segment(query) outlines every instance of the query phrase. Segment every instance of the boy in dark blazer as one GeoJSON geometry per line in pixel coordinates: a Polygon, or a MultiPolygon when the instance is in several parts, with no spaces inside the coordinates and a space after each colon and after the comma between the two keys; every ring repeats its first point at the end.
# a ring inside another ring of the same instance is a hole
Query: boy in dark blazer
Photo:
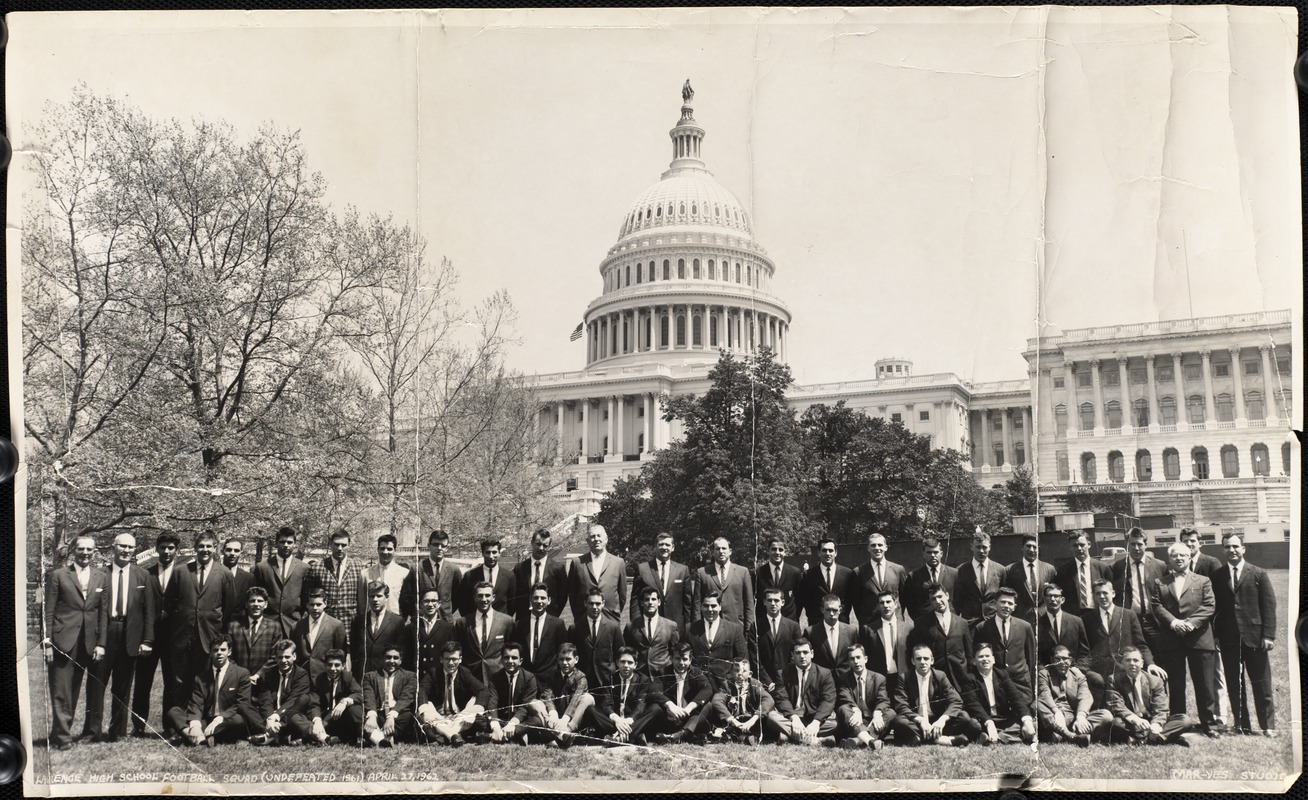
{"type": "Polygon", "coordinates": [[[346,656],[342,649],[329,649],[323,655],[324,669],[313,681],[313,690],[310,696],[310,705],[306,713],[311,725],[311,741],[320,744],[358,743],[362,733],[364,714],[362,689],[345,666],[346,656]]]}
{"type": "Polygon", "coordinates": [[[186,708],[175,707],[166,712],[171,728],[182,733],[175,738],[174,744],[207,745],[243,740],[248,734],[248,723],[257,713],[252,705],[250,675],[247,670],[230,662],[231,643],[226,634],[219,634],[210,640],[210,662],[194,675],[190,702],[186,708]]]}

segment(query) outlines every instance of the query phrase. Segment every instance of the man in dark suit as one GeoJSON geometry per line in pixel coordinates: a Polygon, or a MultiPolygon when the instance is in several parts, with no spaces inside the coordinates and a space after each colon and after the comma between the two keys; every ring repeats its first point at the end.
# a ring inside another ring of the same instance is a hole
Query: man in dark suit
{"type": "Polygon", "coordinates": [[[605,613],[605,599],[600,589],[594,588],[587,592],[585,614],[579,617],[570,630],[569,639],[576,647],[581,669],[591,687],[600,686],[616,669],[617,650],[623,646],[621,626],[605,613]]]}
{"type": "Polygon", "coordinates": [[[500,567],[499,562],[502,545],[498,539],[487,539],[480,542],[483,565],[470,569],[462,578],[461,598],[458,603],[460,614],[466,617],[472,615],[475,604],[475,591],[478,584],[485,583],[494,589],[494,611],[512,617],[513,613],[512,602],[516,596],[517,591],[515,578],[512,569],[500,567]]]}
{"type": "Polygon", "coordinates": [[[1057,571],[1054,566],[1038,559],[1038,538],[1032,534],[1026,534],[1022,536],[1023,550],[1023,557],[1006,568],[1002,585],[1011,588],[1016,592],[1017,604],[1015,614],[1018,618],[1026,621],[1034,627],[1042,600],[1041,591],[1044,584],[1056,581],[1057,571]]]}
{"type": "Polygon", "coordinates": [[[199,668],[193,676],[189,703],[186,708],[174,707],[167,712],[170,729],[180,731],[180,735],[174,737],[174,744],[207,745],[211,747],[218,743],[241,741],[248,735],[248,721],[257,713],[252,706],[250,675],[248,671],[229,661],[231,646],[226,634],[218,633],[209,642],[209,663],[199,668]]]}
{"type": "Polygon", "coordinates": [[[992,537],[987,533],[979,531],[973,536],[971,547],[973,558],[959,566],[956,587],[957,595],[954,602],[959,615],[975,626],[985,619],[994,615],[995,601],[1005,570],[989,558],[992,537]]]}
{"type": "Polygon", "coordinates": [[[604,600],[603,613],[620,626],[623,612],[627,602],[626,567],[625,561],[617,555],[607,552],[608,535],[603,526],[591,524],[587,536],[589,552],[574,561],[569,571],[570,603],[574,620],[584,620],[587,614],[587,595],[593,589],[599,589],[604,600]]]}
{"type": "Polygon", "coordinates": [[[722,619],[718,593],[710,589],[701,595],[701,618],[690,626],[687,638],[693,649],[695,662],[715,677],[715,685],[721,685],[728,677],[735,659],[749,656],[747,641],[743,627],[737,623],[722,619]]]}
{"type": "Polygon", "coordinates": [[[1173,572],[1155,582],[1151,594],[1151,604],[1158,627],[1155,656],[1169,676],[1170,708],[1174,715],[1186,712],[1186,669],[1188,665],[1194,688],[1199,720],[1202,730],[1210,736],[1218,736],[1223,728],[1219,715],[1215,669],[1216,645],[1212,629],[1216,608],[1210,579],[1190,572],[1191,554],[1185,544],[1179,542],[1169,547],[1168,554],[1173,572]]]}
{"type": "Polygon", "coordinates": [[[406,623],[404,638],[406,647],[405,668],[413,671],[421,677],[428,669],[439,667],[446,642],[459,640],[457,625],[440,617],[441,601],[438,590],[433,587],[424,592],[420,605],[420,614],[406,623]]]}
{"type": "Polygon", "coordinates": [[[363,736],[364,746],[391,747],[398,742],[416,742],[418,731],[414,711],[418,694],[418,683],[416,674],[401,668],[402,648],[398,645],[386,645],[381,669],[367,672],[361,682],[364,701],[364,715],[363,736]]]}
{"type": "Polygon", "coordinates": [[[847,658],[851,666],[850,672],[836,678],[837,690],[837,737],[843,747],[850,749],[869,748],[880,750],[894,720],[895,713],[889,699],[885,678],[867,668],[867,652],[862,644],[849,645],[847,658]]]}
{"type": "Polygon", "coordinates": [[[816,624],[821,618],[821,599],[830,594],[834,594],[842,599],[842,622],[849,622],[854,579],[853,570],[836,563],[837,547],[833,539],[827,538],[820,541],[817,548],[818,564],[806,571],[801,581],[799,602],[805,612],[805,618],[808,625],[816,624]]]}
{"type": "Polygon", "coordinates": [[[346,656],[343,650],[333,649],[324,653],[325,668],[313,682],[310,705],[306,714],[310,720],[312,741],[322,744],[358,743],[361,737],[364,715],[362,689],[345,667],[346,656]]]}
{"type": "Polygon", "coordinates": [[[1059,645],[1066,646],[1073,659],[1074,666],[1083,671],[1089,669],[1089,647],[1088,640],[1082,620],[1063,611],[1064,591],[1056,584],[1046,584],[1044,590],[1045,612],[1038,617],[1037,634],[1037,656],[1041,664],[1050,663],[1054,648],[1059,645]]]}
{"type": "Polygon", "coordinates": [[[771,588],[763,591],[764,612],[759,618],[759,640],[758,679],[770,692],[779,684],[783,672],[790,663],[793,640],[803,635],[799,623],[780,614],[784,602],[781,589],[771,588]]]}
{"type": "Polygon", "coordinates": [[[713,685],[709,676],[693,664],[693,649],[686,641],[675,645],[669,666],[652,677],[648,702],[656,711],[644,732],[659,744],[698,740],[703,724],[710,714],[713,697],[713,685]]]}
{"type": "Polygon", "coordinates": [[[104,656],[98,663],[98,677],[88,689],[88,706],[92,705],[89,694],[99,691],[101,708],[104,690],[112,684],[112,704],[109,729],[99,740],[112,742],[126,736],[132,686],[139,656],[151,654],[154,645],[155,592],[147,572],[135,563],[136,541],[131,533],[120,533],[114,538],[114,562],[104,570],[108,588],[107,596],[100,604],[98,626],[104,645],[104,656]]]}
{"type": "MultiPolygon", "coordinates": [[[[994,648],[990,643],[978,640],[974,650],[974,668],[960,694],[964,709],[973,720],[981,726],[979,741],[985,744],[1008,744],[1022,742],[1029,744],[1035,741],[1037,731],[1031,709],[1034,693],[1020,688],[1011,680],[1008,672],[996,665],[994,648]]],[[[1014,618],[1013,622],[1025,622],[1014,618]]],[[[1005,600],[1001,594],[1000,604],[1005,600]]]]}
{"type": "Polygon", "coordinates": [[[1146,535],[1142,529],[1134,527],[1127,532],[1126,539],[1127,557],[1114,563],[1112,567],[1112,580],[1115,591],[1115,603],[1133,611],[1139,619],[1145,639],[1152,647],[1157,628],[1149,602],[1150,589],[1156,580],[1166,575],[1168,570],[1164,562],[1153,557],[1146,549],[1146,535]]]}
{"type": "Polygon", "coordinates": [[[670,560],[675,547],[675,539],[671,533],[663,532],[657,535],[655,558],[638,565],[632,588],[633,596],[639,598],[647,586],[659,589],[661,601],[659,612],[660,616],[674,621],[678,626],[680,633],[684,636],[689,626],[697,617],[698,610],[697,589],[690,568],[683,564],[670,560]]]}
{"type": "Polygon", "coordinates": [[[253,582],[264,589],[268,596],[268,608],[265,614],[269,620],[276,621],[282,631],[282,636],[289,637],[304,612],[304,580],[308,570],[306,564],[295,556],[297,535],[293,528],[283,527],[278,530],[276,537],[276,552],[265,561],[254,565],[253,582]]]}
{"type": "Polygon", "coordinates": [[[1114,676],[1107,693],[1107,704],[1113,716],[1108,736],[1110,742],[1128,742],[1136,744],[1189,744],[1184,737],[1197,727],[1197,721],[1184,714],[1171,714],[1164,681],[1145,672],[1142,654],[1135,647],[1126,647],[1121,655],[1122,669],[1114,676]]]}
{"type": "Polygon", "coordinates": [[[879,616],[877,609],[877,595],[884,590],[892,591],[898,599],[908,581],[908,574],[904,567],[887,559],[888,545],[885,536],[874,531],[868,535],[868,552],[871,560],[859,565],[855,571],[850,601],[854,606],[853,611],[860,625],[879,616]]]}
{"type": "Polygon", "coordinates": [[[509,641],[513,630],[513,621],[510,616],[494,611],[494,588],[488,582],[480,582],[474,588],[474,606],[469,615],[461,618],[459,622],[459,638],[462,643],[463,663],[478,676],[483,684],[488,684],[491,676],[500,669],[503,645],[509,641]]]}
{"type": "Polygon", "coordinates": [[[656,587],[646,587],[639,597],[640,613],[624,628],[623,638],[626,645],[636,650],[638,662],[637,667],[652,679],[671,668],[675,649],[680,640],[680,632],[674,621],[658,616],[660,597],[656,587]]]}
{"type": "Polygon", "coordinates": [[[1093,695],[1084,674],[1072,668],[1072,656],[1067,646],[1059,644],[1053,647],[1048,661],[1039,671],[1037,677],[1037,714],[1040,722],[1039,733],[1041,741],[1067,742],[1084,747],[1106,735],[1112,716],[1102,709],[1095,709],[1093,695]]]}
{"type": "Polygon", "coordinates": [[[458,566],[444,563],[445,552],[448,546],[448,534],[442,530],[433,530],[428,537],[428,557],[421,560],[416,569],[410,571],[403,582],[400,600],[401,613],[407,620],[419,616],[419,600],[428,589],[437,588],[441,600],[441,615],[443,619],[454,623],[457,614],[456,597],[462,585],[463,573],[458,566]]]}
{"type": "Polygon", "coordinates": [[[1180,530],[1178,537],[1180,543],[1186,545],[1190,555],[1190,572],[1211,579],[1224,565],[1220,559],[1202,552],[1201,548],[1199,531],[1192,527],[1185,527],[1180,530]]]}
{"type": "Polygon", "coordinates": [[[396,646],[403,655],[406,648],[405,627],[400,615],[388,610],[389,586],[381,581],[376,581],[368,586],[368,608],[359,612],[352,622],[352,630],[349,638],[351,649],[351,665],[356,678],[361,681],[365,673],[383,670],[386,650],[396,646]]]}
{"type": "Polygon", "coordinates": [[[961,698],[946,674],[933,668],[934,660],[930,646],[916,643],[911,650],[911,661],[915,670],[901,680],[893,695],[896,716],[892,723],[896,744],[913,745],[926,743],[947,746],[966,746],[979,735],[980,727],[963,709],[961,698]]]}
{"type": "Polygon", "coordinates": [[[274,645],[283,638],[280,624],[266,618],[267,592],[260,586],[250,586],[244,601],[245,614],[231,621],[226,628],[232,644],[231,660],[251,673],[251,680],[256,686],[263,668],[273,665],[275,657],[274,645]]]}
{"type": "Polygon", "coordinates": [[[775,708],[775,701],[769,690],[759,681],[752,678],[749,658],[739,658],[734,663],[730,682],[723,684],[710,700],[708,723],[714,728],[713,735],[718,741],[741,742],[752,745],[760,743],[764,732],[764,721],[775,708]]]}
{"type": "MultiPolygon", "coordinates": [[[[929,585],[938,584],[944,587],[953,602],[958,572],[957,568],[942,563],[943,550],[939,539],[934,536],[927,536],[922,541],[923,565],[910,573],[899,602],[910,619],[932,611],[932,603],[925,590],[929,585]]],[[[870,620],[860,620],[861,624],[866,625],[870,620]]],[[[952,610],[958,612],[956,606],[952,610]]]]}
{"type": "MultiPolygon", "coordinates": [[[[175,559],[180,545],[180,538],[170,530],[156,536],[155,545],[157,562],[147,570],[154,606],[154,644],[149,652],[141,652],[138,657],[132,697],[132,737],[143,738],[154,736],[147,729],[151,708],[151,697],[156,667],[162,672],[161,714],[168,709],[186,702],[190,698],[176,696],[178,686],[175,676],[176,664],[172,645],[177,585],[173,578],[177,567],[175,559]]],[[[166,736],[176,732],[164,730],[166,736]]]]}
{"type": "Polygon", "coordinates": [[[974,636],[976,645],[987,643],[992,646],[991,655],[995,667],[1001,669],[1029,702],[1034,696],[1037,649],[1037,639],[1035,630],[1032,625],[1017,617],[1016,612],[1019,593],[1011,587],[1005,585],[997,592],[996,615],[979,626],[974,636]]]}
{"type": "Polygon", "coordinates": [[[173,632],[172,646],[178,662],[186,665],[176,676],[182,683],[178,690],[178,696],[186,696],[193,685],[195,673],[206,669],[210,661],[211,642],[222,635],[226,621],[231,618],[241,601],[235,594],[230,572],[215,560],[218,539],[212,532],[202,531],[194,540],[195,560],[176,572],[177,590],[176,625],[173,632]]]}
{"type": "Polygon", "coordinates": [[[647,744],[643,730],[655,716],[657,709],[648,705],[647,698],[650,692],[650,680],[636,670],[636,655],[632,648],[622,646],[617,653],[617,670],[598,685],[591,688],[591,693],[595,698],[595,704],[589,710],[590,721],[598,736],[612,744],[632,743],[642,745],[647,744]]]}
{"type": "Polygon", "coordinates": [[[253,744],[264,745],[297,741],[307,742],[312,740],[312,726],[308,712],[313,702],[312,687],[307,671],[295,664],[297,649],[293,640],[281,639],[273,645],[273,663],[263,668],[252,692],[255,715],[247,721],[252,732],[251,740],[253,744]]]}
{"type": "Polygon", "coordinates": [[[814,650],[814,663],[832,672],[836,679],[851,669],[848,660],[848,648],[859,642],[859,631],[853,624],[840,622],[839,618],[842,608],[840,599],[834,595],[829,595],[823,600],[822,611],[823,619],[809,628],[807,636],[814,650]]]}
{"type": "Polygon", "coordinates": [[[1263,735],[1274,736],[1276,729],[1269,656],[1275,645],[1277,606],[1272,584],[1265,570],[1245,560],[1243,537],[1237,534],[1227,534],[1223,541],[1228,563],[1212,578],[1216,607],[1215,630],[1220,643],[1234,726],[1247,733],[1252,731],[1244,679],[1247,674],[1252,688],[1257,719],[1263,735]]]}
{"type": "Polygon", "coordinates": [[[565,625],[559,618],[549,613],[548,609],[554,605],[549,584],[537,583],[529,592],[529,607],[517,618],[513,631],[513,640],[523,644],[524,668],[539,680],[547,673],[555,669],[559,647],[568,641],[568,633],[565,625]]]}
{"type": "MultiPolygon", "coordinates": [[[[232,575],[233,590],[238,603],[243,603],[247,595],[247,591],[254,582],[253,574],[243,569],[239,566],[243,550],[243,543],[238,539],[233,538],[225,541],[222,546],[221,563],[232,575]]],[[[241,609],[239,607],[235,613],[239,615],[241,609]]]]}
{"type": "Polygon", "coordinates": [[[808,639],[801,637],[792,642],[792,665],[783,673],[782,684],[774,693],[775,707],[765,718],[765,729],[776,735],[781,743],[791,742],[813,746],[822,743],[833,743],[838,724],[835,712],[837,693],[831,672],[813,663],[813,648],[808,639]]]}
{"type": "Polygon", "coordinates": [[[1111,580],[1112,574],[1110,566],[1091,557],[1091,545],[1089,532],[1081,530],[1069,532],[1068,539],[1074,553],[1074,558],[1059,566],[1055,582],[1063,589],[1065,601],[1064,609],[1067,613],[1078,616],[1084,611],[1094,607],[1092,584],[1097,580],[1111,580]]]}
{"type": "Polygon", "coordinates": [[[1083,612],[1081,617],[1085,628],[1089,649],[1089,669],[1085,673],[1097,707],[1103,707],[1105,690],[1113,675],[1120,667],[1122,654],[1128,647],[1137,649],[1143,657],[1146,671],[1165,681],[1168,673],[1153,663],[1152,653],[1144,638],[1139,620],[1134,611],[1114,605],[1115,592],[1111,583],[1101,579],[1092,586],[1097,608],[1083,612]]]}
{"type": "Polygon", "coordinates": [[[419,692],[418,715],[423,733],[435,743],[458,747],[465,743],[464,735],[473,735],[482,729],[482,719],[489,702],[488,689],[475,672],[462,665],[462,645],[455,640],[446,644],[441,656],[440,666],[431,668],[422,676],[419,692]]]}
{"type": "Polygon", "coordinates": [[[879,617],[861,628],[860,639],[869,658],[869,669],[887,678],[887,692],[893,696],[899,681],[912,671],[910,660],[910,641],[913,637],[914,622],[900,619],[898,603],[893,593],[886,591],[879,596],[879,617]]]}
{"type": "Polygon", "coordinates": [[[798,622],[802,610],[798,601],[803,571],[791,564],[786,563],[787,548],[784,542],[776,538],[767,540],[768,559],[759,564],[755,573],[756,580],[754,590],[757,606],[754,617],[761,620],[765,613],[763,601],[764,592],[768,589],[776,588],[782,592],[783,602],[782,615],[798,622]]]}
{"type": "Polygon", "coordinates": [[[908,642],[910,647],[919,644],[924,644],[931,648],[934,664],[939,662],[956,689],[962,685],[968,671],[969,655],[973,650],[972,630],[962,616],[949,611],[949,597],[942,587],[937,586],[928,588],[935,610],[916,619],[908,642]]]}
{"type": "MultiPolygon", "coordinates": [[[[540,528],[533,533],[531,541],[532,553],[514,567],[513,572],[516,594],[512,605],[515,619],[521,620],[529,613],[533,588],[542,583],[547,586],[550,600],[546,613],[557,618],[562,614],[567,598],[567,564],[563,559],[551,553],[552,535],[548,529],[540,528]]],[[[536,672],[532,667],[527,667],[529,671],[536,672]]],[[[554,665],[551,657],[550,666],[554,665]]]]}
{"type": "Polygon", "coordinates": [[[296,642],[298,654],[297,664],[307,670],[312,681],[316,681],[318,676],[326,670],[326,654],[333,650],[344,650],[347,645],[347,635],[344,624],[325,613],[326,606],[325,593],[323,589],[314,589],[309,591],[306,601],[307,614],[296,622],[290,638],[296,642]]]}
{"type": "Polygon", "coordinates": [[[530,731],[540,727],[542,721],[537,712],[538,687],[535,676],[522,668],[523,659],[522,646],[516,642],[509,642],[504,645],[502,655],[503,668],[492,676],[489,686],[487,713],[489,728],[481,736],[481,742],[505,743],[518,742],[525,744],[530,731]]]}

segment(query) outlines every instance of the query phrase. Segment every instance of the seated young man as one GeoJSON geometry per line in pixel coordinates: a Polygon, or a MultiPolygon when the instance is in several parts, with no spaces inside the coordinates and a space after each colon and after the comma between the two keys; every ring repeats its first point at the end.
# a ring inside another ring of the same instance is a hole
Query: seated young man
{"type": "Polygon", "coordinates": [[[230,661],[231,645],[230,638],[223,633],[211,642],[210,665],[200,668],[194,679],[188,708],[173,707],[166,713],[166,722],[170,728],[181,732],[176,740],[194,746],[205,744],[211,747],[218,743],[242,741],[248,734],[248,720],[257,713],[252,706],[250,676],[248,671],[230,661]]]}
{"type": "Polygon", "coordinates": [[[306,714],[312,702],[309,676],[306,669],[296,666],[297,648],[293,640],[283,639],[276,641],[271,650],[274,664],[263,669],[254,694],[254,703],[258,714],[250,722],[250,728],[256,732],[251,738],[252,744],[265,745],[286,744],[292,741],[307,741],[311,739],[311,724],[306,714]]]}
{"type": "Polygon", "coordinates": [[[962,701],[947,675],[942,671],[933,668],[934,660],[931,647],[926,644],[916,644],[911,651],[912,674],[903,677],[894,690],[896,716],[892,723],[896,743],[912,745],[925,744],[965,747],[980,734],[980,727],[962,708],[962,701]]]}
{"type": "Polygon", "coordinates": [[[763,721],[776,705],[771,694],[761,682],[752,678],[749,658],[735,658],[732,667],[732,676],[712,698],[710,716],[713,733],[709,741],[742,742],[755,746],[761,741],[763,733],[763,721]]]}
{"type": "Polygon", "coordinates": [[[765,726],[783,743],[791,742],[813,746],[822,743],[833,743],[837,725],[835,714],[836,693],[835,684],[830,672],[814,663],[813,647],[808,638],[800,637],[792,641],[791,664],[782,674],[780,684],[773,692],[775,707],[765,718],[765,726]]]}
{"type": "Polygon", "coordinates": [[[364,711],[362,690],[350,671],[345,668],[346,655],[342,649],[330,649],[324,655],[325,669],[315,680],[307,714],[311,725],[311,736],[309,741],[320,745],[345,743],[356,744],[361,739],[364,717],[364,711]]]}
{"type": "Polygon", "coordinates": [[[1040,740],[1048,742],[1068,742],[1087,748],[1092,741],[1104,738],[1113,716],[1104,710],[1093,708],[1093,697],[1085,675],[1079,670],[1072,667],[1071,649],[1064,645],[1057,645],[1051,649],[1051,661],[1037,672],[1037,710],[1040,740]]]}
{"type": "Polygon", "coordinates": [[[868,658],[864,646],[858,643],[847,646],[845,660],[850,666],[850,672],[837,677],[837,737],[843,747],[850,749],[869,748],[879,751],[895,717],[886,688],[886,678],[867,668],[868,658]]]}
{"type": "Polygon", "coordinates": [[[393,747],[396,742],[416,742],[417,727],[415,723],[414,708],[417,695],[417,678],[415,674],[401,668],[402,647],[399,643],[385,646],[381,669],[365,673],[362,683],[365,715],[363,730],[365,746],[393,747]]]}
{"type": "Polygon", "coordinates": [[[458,747],[465,743],[464,734],[473,735],[479,730],[489,700],[487,689],[471,670],[462,666],[462,645],[457,641],[450,641],[444,646],[439,669],[430,669],[423,677],[419,695],[418,717],[424,734],[433,742],[458,747]]]}
{"type": "Polygon", "coordinates": [[[1121,669],[1115,674],[1106,691],[1106,701],[1113,716],[1107,735],[1109,742],[1128,742],[1134,744],[1176,744],[1190,746],[1185,736],[1199,727],[1199,721],[1184,714],[1169,714],[1169,701],[1168,692],[1162,680],[1146,671],[1142,652],[1134,646],[1128,646],[1121,651],[1120,658],[1121,669]]]}
{"type": "Polygon", "coordinates": [[[489,728],[481,733],[481,741],[499,743],[517,742],[526,746],[528,731],[541,727],[541,721],[536,709],[538,690],[535,676],[523,668],[522,645],[515,642],[509,642],[503,645],[502,654],[503,668],[492,676],[489,691],[489,700],[487,714],[489,728]]]}
{"type": "Polygon", "coordinates": [[[1006,671],[995,666],[994,645],[982,640],[974,646],[974,669],[968,676],[961,694],[965,711],[983,727],[978,741],[984,744],[1034,742],[1036,735],[1036,729],[1029,702],[1024,693],[1011,679],[1006,671]]]}
{"type": "Polygon", "coordinates": [[[548,671],[538,677],[537,714],[542,719],[545,730],[533,734],[551,746],[566,748],[571,745],[576,734],[586,720],[587,712],[594,704],[594,698],[588,691],[588,683],[585,675],[578,667],[577,647],[571,643],[563,643],[559,647],[556,659],[556,669],[548,671]]]}
{"type": "Polygon", "coordinates": [[[647,704],[646,698],[651,684],[646,676],[636,671],[637,660],[634,648],[623,646],[617,650],[617,670],[605,685],[592,690],[597,702],[589,710],[590,726],[609,744],[645,744],[643,729],[653,716],[653,710],[647,704]]]}
{"type": "Polygon", "coordinates": [[[656,675],[652,681],[648,701],[654,713],[644,733],[659,743],[666,743],[697,739],[709,710],[714,691],[708,675],[693,664],[693,649],[689,642],[681,642],[672,647],[672,660],[668,667],[656,675]]]}

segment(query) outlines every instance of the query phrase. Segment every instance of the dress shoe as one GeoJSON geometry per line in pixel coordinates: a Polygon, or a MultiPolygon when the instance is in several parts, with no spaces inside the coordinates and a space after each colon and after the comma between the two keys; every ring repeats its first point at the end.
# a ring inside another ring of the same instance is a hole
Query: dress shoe
{"type": "Polygon", "coordinates": [[[208,736],[204,738],[204,743],[207,747],[212,748],[216,746],[215,738],[212,736],[208,736]]]}
{"type": "Polygon", "coordinates": [[[98,740],[100,733],[95,732],[88,730],[83,730],[74,740],[75,743],[98,740]]]}
{"type": "Polygon", "coordinates": [[[1276,730],[1272,729],[1265,729],[1261,731],[1261,736],[1268,738],[1277,738],[1278,734],[1276,730]]]}
{"type": "Polygon", "coordinates": [[[60,742],[52,745],[54,750],[61,751],[67,751],[73,749],[73,742],[60,742]]]}
{"type": "Polygon", "coordinates": [[[460,734],[455,734],[449,737],[449,745],[456,748],[466,744],[464,739],[460,734]]]}
{"type": "Polygon", "coordinates": [[[755,735],[751,734],[746,737],[745,742],[748,746],[753,747],[759,746],[759,738],[755,735]]]}
{"type": "Polygon", "coordinates": [[[880,739],[873,739],[871,743],[871,748],[875,751],[881,751],[884,746],[884,742],[880,739]]]}
{"type": "Polygon", "coordinates": [[[130,734],[132,738],[153,738],[154,734],[150,733],[143,729],[134,729],[130,734]]]}
{"type": "Polygon", "coordinates": [[[328,736],[324,742],[325,745],[337,745],[341,743],[341,739],[336,736],[328,736]]]}
{"type": "Polygon", "coordinates": [[[864,748],[864,743],[857,739],[847,739],[849,738],[841,740],[840,745],[842,749],[848,749],[852,750],[864,748]]]}
{"type": "Polygon", "coordinates": [[[639,746],[648,746],[648,741],[644,733],[639,733],[632,741],[632,743],[639,746]]]}
{"type": "Polygon", "coordinates": [[[952,746],[961,748],[965,748],[970,745],[970,741],[967,736],[957,735],[952,738],[952,746]]]}
{"type": "Polygon", "coordinates": [[[394,747],[394,743],[392,739],[388,738],[383,738],[378,744],[379,748],[389,749],[394,747]]]}
{"type": "Polygon", "coordinates": [[[120,741],[121,737],[117,735],[109,733],[104,733],[97,736],[95,740],[96,742],[109,744],[120,741]]]}
{"type": "Polygon", "coordinates": [[[271,739],[268,734],[257,734],[250,737],[249,741],[252,745],[259,746],[266,746],[272,744],[274,740],[271,739]]]}

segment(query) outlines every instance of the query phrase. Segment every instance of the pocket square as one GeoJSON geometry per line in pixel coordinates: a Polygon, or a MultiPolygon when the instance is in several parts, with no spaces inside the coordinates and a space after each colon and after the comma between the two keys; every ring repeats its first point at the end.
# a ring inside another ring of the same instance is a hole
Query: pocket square
{"type": "Polygon", "coordinates": [[[683,579],[674,579],[673,583],[678,584],[679,584],[683,583],[683,579]]]}
{"type": "Polygon", "coordinates": [[[100,593],[104,591],[103,587],[99,587],[95,589],[95,593],[100,593]]]}

